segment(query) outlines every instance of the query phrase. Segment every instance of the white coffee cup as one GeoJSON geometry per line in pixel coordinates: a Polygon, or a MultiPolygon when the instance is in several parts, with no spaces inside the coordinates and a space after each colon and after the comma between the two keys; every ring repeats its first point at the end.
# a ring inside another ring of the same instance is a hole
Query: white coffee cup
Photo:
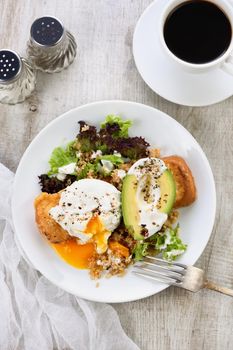
{"type": "Polygon", "coordinates": [[[210,2],[219,7],[228,19],[231,25],[232,30],[232,34],[231,41],[228,48],[222,55],[211,61],[207,63],[197,64],[188,62],[181,59],[174,54],[168,47],[165,41],[164,36],[164,27],[166,20],[171,12],[180,5],[188,1],[186,0],[169,0],[166,5],[163,11],[159,25],[159,31],[160,41],[164,51],[169,58],[181,68],[189,72],[194,73],[199,73],[206,72],[210,70],[215,69],[220,67],[229,74],[233,75],[233,1],[231,5],[230,0],[207,0],[210,2]]]}

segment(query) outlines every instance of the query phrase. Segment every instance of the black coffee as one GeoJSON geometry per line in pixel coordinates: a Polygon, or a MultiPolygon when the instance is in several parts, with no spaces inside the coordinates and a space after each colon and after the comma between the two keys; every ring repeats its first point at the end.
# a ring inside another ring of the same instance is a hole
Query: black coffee
{"type": "Polygon", "coordinates": [[[164,27],[164,38],[167,45],[171,52],[179,58],[190,63],[201,64],[211,62],[223,54],[230,45],[232,33],[231,25],[227,17],[219,7],[208,1],[194,0],[192,1],[186,1],[174,9],[167,17],[164,27]]]}

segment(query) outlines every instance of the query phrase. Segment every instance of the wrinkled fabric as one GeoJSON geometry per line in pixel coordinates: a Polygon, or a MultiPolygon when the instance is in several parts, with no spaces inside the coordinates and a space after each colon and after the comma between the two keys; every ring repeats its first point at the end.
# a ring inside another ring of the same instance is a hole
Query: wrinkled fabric
{"type": "Polygon", "coordinates": [[[0,289],[1,293],[0,300],[0,350],[7,350],[113,350],[140,350],[127,336],[122,329],[117,313],[110,305],[85,301],[65,292],[51,283],[31,266],[25,257],[17,241],[13,228],[10,203],[14,174],[0,163],[0,289]]]}

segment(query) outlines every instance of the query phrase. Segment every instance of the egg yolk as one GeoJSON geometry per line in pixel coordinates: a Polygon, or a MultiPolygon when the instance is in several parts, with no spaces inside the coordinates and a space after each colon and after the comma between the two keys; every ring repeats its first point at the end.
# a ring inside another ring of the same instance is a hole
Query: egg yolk
{"type": "Polygon", "coordinates": [[[110,237],[110,232],[107,230],[106,229],[102,223],[98,215],[94,215],[88,222],[85,231],[87,233],[92,233],[93,235],[93,239],[96,244],[98,251],[104,252],[106,251],[108,246],[107,242],[109,235],[110,237]]]}
{"type": "Polygon", "coordinates": [[[69,264],[77,268],[82,269],[87,269],[88,267],[89,260],[95,253],[97,248],[103,252],[107,250],[107,241],[110,234],[108,230],[107,231],[98,216],[93,216],[89,221],[84,232],[93,234],[93,242],[82,244],[78,243],[77,239],[71,239],[67,241],[55,244],[51,244],[53,248],[59,255],[62,258],[69,264]]]}
{"type": "Polygon", "coordinates": [[[95,247],[93,243],[82,244],[84,245],[78,244],[78,243],[76,239],[70,239],[70,240],[56,244],[52,244],[53,249],[57,252],[60,257],[64,259],[67,263],[77,268],[82,269],[87,269],[89,260],[93,255],[95,252],[95,247]]]}

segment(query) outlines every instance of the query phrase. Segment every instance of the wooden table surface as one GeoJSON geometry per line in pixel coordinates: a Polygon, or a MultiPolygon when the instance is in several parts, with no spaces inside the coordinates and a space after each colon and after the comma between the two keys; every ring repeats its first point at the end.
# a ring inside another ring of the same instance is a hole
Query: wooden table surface
{"type": "MultiPolygon", "coordinates": [[[[39,73],[36,92],[26,102],[14,106],[0,105],[0,161],[14,171],[23,153],[30,142],[45,125],[56,117],[72,108],[92,101],[108,99],[124,99],[140,102],[157,108],[169,114],[190,131],[200,144],[209,159],[215,178],[217,190],[217,212],[215,226],[210,240],[197,265],[205,269],[209,278],[229,287],[233,288],[233,112],[233,98],[206,108],[192,108],[176,105],[161,98],[148,88],[137,72],[132,55],[132,38],[135,25],[142,12],[152,2],[148,0],[20,0],[0,0],[1,17],[0,26],[0,47],[14,49],[24,56],[31,23],[37,17],[48,14],[54,15],[62,20],[65,25],[77,37],[78,47],[78,55],[72,66],[61,73],[50,75],[39,73]]],[[[144,350],[194,350],[199,349],[224,350],[233,349],[233,299],[210,291],[203,291],[195,295],[179,289],[170,288],[158,295],[136,302],[113,305],[119,315],[126,333],[144,350]]]]}

